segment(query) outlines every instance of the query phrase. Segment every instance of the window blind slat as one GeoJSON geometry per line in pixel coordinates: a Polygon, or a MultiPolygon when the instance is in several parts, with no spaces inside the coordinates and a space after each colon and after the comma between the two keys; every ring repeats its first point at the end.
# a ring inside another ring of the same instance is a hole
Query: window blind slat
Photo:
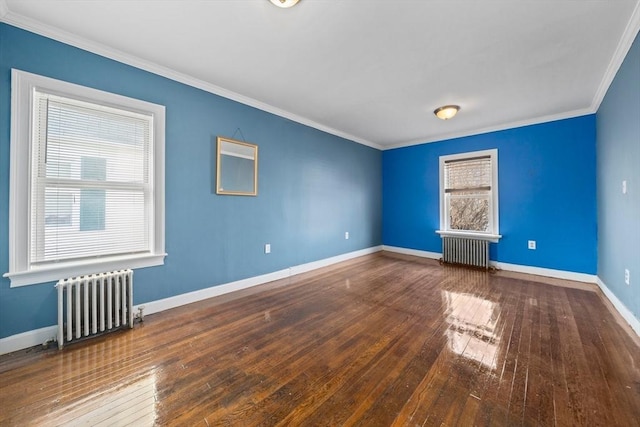
{"type": "Polygon", "coordinates": [[[35,128],[37,154],[34,158],[34,176],[32,192],[31,263],[39,264],[150,251],[150,206],[151,194],[149,158],[151,149],[152,117],[138,113],[37,92],[37,118],[35,128]]]}
{"type": "Polygon", "coordinates": [[[475,192],[482,192],[491,190],[491,186],[482,186],[478,187],[474,187],[456,188],[445,189],[445,193],[454,193],[475,192]]]}

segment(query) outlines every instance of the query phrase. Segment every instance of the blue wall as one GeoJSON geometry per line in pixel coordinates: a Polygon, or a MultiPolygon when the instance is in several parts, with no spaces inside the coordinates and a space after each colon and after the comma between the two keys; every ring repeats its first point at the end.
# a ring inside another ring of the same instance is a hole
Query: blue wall
{"type": "Polygon", "coordinates": [[[581,117],[392,150],[383,151],[383,243],[387,245],[433,252],[441,252],[441,239],[435,232],[439,227],[439,156],[463,152],[497,148],[498,154],[500,233],[504,236],[498,244],[492,245],[491,258],[500,262],[592,274],[596,274],[597,252],[595,153],[595,115],[581,117]],[[527,240],[537,240],[537,250],[528,250],[527,240]]]}
{"type": "Polygon", "coordinates": [[[640,35],[638,35],[609,89],[597,113],[597,194],[599,229],[598,240],[599,244],[598,275],[603,282],[634,315],[640,320],[640,35]],[[630,286],[624,283],[624,268],[630,269],[630,286]],[[622,193],[622,180],[627,180],[628,191],[626,195],[622,193]]]}
{"type": "MultiPolygon", "coordinates": [[[[494,148],[498,148],[499,157],[500,244],[492,245],[491,259],[507,263],[598,275],[637,318],[640,312],[640,148],[640,43],[637,38],[597,114],[576,118],[380,152],[200,90],[4,24],[0,24],[0,273],[8,271],[8,243],[10,72],[11,67],[160,104],[167,106],[166,217],[166,247],[168,254],[165,266],[136,270],[136,305],[381,244],[440,253],[441,241],[434,231],[439,227],[438,160],[441,155],[494,148]],[[216,136],[238,137],[237,127],[248,141],[260,145],[258,197],[217,196],[214,189],[216,136]],[[631,269],[632,286],[623,283],[623,268],[631,269]],[[622,180],[626,178],[630,192],[624,197],[620,190],[622,180]],[[527,240],[537,240],[536,251],[527,250],[527,240]],[[272,254],[263,254],[264,243],[272,243],[272,254]],[[350,231],[350,240],[344,240],[344,231],[350,231]]],[[[52,283],[10,289],[9,279],[0,278],[0,338],[54,324],[56,304],[52,283]]]]}
{"type": "MultiPolygon", "coordinates": [[[[152,102],[166,106],[166,249],[168,253],[164,266],[136,270],[135,304],[152,301],[289,267],[381,244],[381,153],[377,150],[354,143],[244,105],[10,26],[0,23],[0,274],[8,271],[9,132],[10,114],[10,69],[14,68],[152,102]],[[233,137],[238,127],[248,142],[259,144],[259,180],[257,197],[215,195],[215,136],[233,137]],[[272,254],[263,254],[264,243],[271,243],[272,254]],[[350,240],[344,240],[344,231],[350,231],[350,240]]],[[[56,324],[56,299],[52,283],[11,288],[8,278],[0,280],[0,338],[56,324]]]]}

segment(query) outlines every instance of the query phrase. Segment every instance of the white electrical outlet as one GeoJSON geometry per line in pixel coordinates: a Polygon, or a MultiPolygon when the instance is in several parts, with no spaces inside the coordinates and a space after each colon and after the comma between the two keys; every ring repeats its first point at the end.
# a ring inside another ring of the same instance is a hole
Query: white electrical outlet
{"type": "Polygon", "coordinates": [[[349,237],[349,232],[345,232],[345,239],[347,239],[348,241],[349,237]]]}
{"type": "Polygon", "coordinates": [[[625,269],[624,271],[625,275],[624,274],[625,279],[625,283],[628,285],[630,285],[630,273],[629,269],[625,269]]]}
{"type": "Polygon", "coordinates": [[[627,193],[627,182],[628,181],[624,180],[622,182],[622,193],[625,194],[627,193]]]}
{"type": "Polygon", "coordinates": [[[536,241],[532,240],[529,240],[528,243],[528,249],[532,250],[536,250],[536,241]]]}
{"type": "Polygon", "coordinates": [[[271,251],[271,245],[269,244],[265,244],[264,250],[265,252],[265,254],[269,254],[271,251]]]}

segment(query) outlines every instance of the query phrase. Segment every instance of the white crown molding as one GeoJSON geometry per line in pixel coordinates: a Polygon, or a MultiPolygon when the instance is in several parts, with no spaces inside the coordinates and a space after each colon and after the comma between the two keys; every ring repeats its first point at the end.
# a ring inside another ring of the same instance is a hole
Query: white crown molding
{"type": "Polygon", "coordinates": [[[354,142],[380,150],[384,148],[381,145],[338,130],[263,102],[237,93],[199,79],[163,66],[86,39],[21,15],[11,12],[7,5],[5,0],[0,0],[0,21],[17,27],[96,54],[167,78],[205,91],[261,110],[354,142]]]}
{"type": "Polygon", "coordinates": [[[477,135],[531,125],[539,124],[593,114],[597,112],[618,70],[622,64],[638,33],[640,33],[640,2],[638,2],[622,35],[612,58],[600,84],[595,94],[590,107],[551,115],[544,116],[518,121],[504,123],[486,128],[447,134],[442,134],[432,138],[417,139],[388,145],[382,149],[385,150],[448,140],[458,138],[477,135]]]}
{"type": "Polygon", "coordinates": [[[237,93],[160,65],[80,37],[10,11],[5,0],[0,0],[0,21],[120,62],[223,97],[261,110],[354,142],[380,150],[386,150],[482,134],[576,117],[596,113],[608,89],[640,29],[640,1],[636,6],[624,31],[617,48],[597,91],[590,107],[551,115],[504,123],[484,128],[439,135],[390,144],[380,144],[357,137],[255,99],[237,93]]]}
{"type": "Polygon", "coordinates": [[[437,137],[420,139],[397,143],[385,146],[382,150],[387,150],[442,141],[494,132],[550,122],[578,117],[595,113],[596,110],[589,108],[574,110],[557,114],[549,115],[523,120],[504,123],[497,125],[479,129],[437,135],[437,137]]]}
{"type": "Polygon", "coordinates": [[[594,112],[598,110],[608,90],[633,43],[636,37],[640,32],[640,2],[638,2],[624,31],[621,37],[615,52],[599,86],[593,99],[591,108],[594,112]]]}

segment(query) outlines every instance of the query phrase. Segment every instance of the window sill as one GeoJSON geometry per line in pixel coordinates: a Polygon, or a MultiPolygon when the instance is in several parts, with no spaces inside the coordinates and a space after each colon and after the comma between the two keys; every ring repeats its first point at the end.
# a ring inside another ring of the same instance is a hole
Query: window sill
{"type": "Polygon", "coordinates": [[[2,277],[8,277],[11,281],[10,288],[49,282],[75,276],[118,270],[128,268],[135,269],[163,265],[166,254],[146,254],[144,255],[112,258],[72,263],[66,263],[63,265],[48,265],[44,267],[34,268],[30,270],[5,273],[2,277]]]}
{"type": "Polygon", "coordinates": [[[481,233],[466,231],[440,230],[436,230],[436,233],[443,237],[451,237],[468,238],[482,240],[486,240],[493,243],[497,243],[502,236],[498,234],[485,233],[481,233]]]}

